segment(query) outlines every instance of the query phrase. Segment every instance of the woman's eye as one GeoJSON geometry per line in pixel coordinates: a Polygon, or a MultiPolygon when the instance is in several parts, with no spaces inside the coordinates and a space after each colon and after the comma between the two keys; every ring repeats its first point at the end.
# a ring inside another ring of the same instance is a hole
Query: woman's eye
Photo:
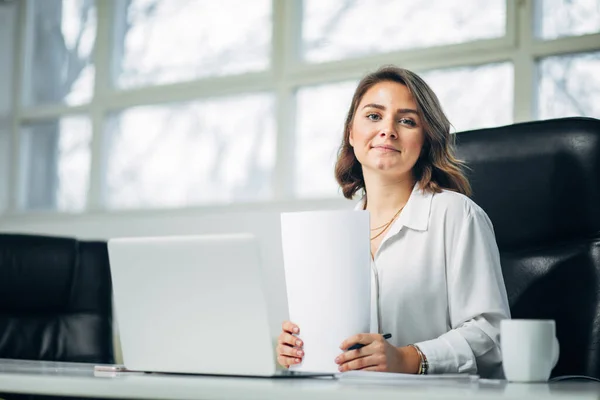
{"type": "Polygon", "coordinates": [[[373,121],[378,121],[380,118],[381,117],[377,114],[372,113],[367,115],[367,118],[373,121]]]}
{"type": "Polygon", "coordinates": [[[412,127],[416,126],[416,124],[413,120],[406,118],[402,118],[397,122],[404,124],[406,124],[412,127]]]}

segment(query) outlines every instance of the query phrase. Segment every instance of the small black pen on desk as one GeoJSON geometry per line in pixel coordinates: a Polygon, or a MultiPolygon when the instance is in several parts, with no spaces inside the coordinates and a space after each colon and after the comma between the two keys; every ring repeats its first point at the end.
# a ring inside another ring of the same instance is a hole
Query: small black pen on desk
{"type": "MultiPolygon", "coordinates": [[[[346,351],[355,350],[359,349],[365,346],[366,345],[358,343],[348,348],[346,351]]],[[[386,340],[391,338],[393,336],[389,333],[387,333],[383,335],[383,338],[386,339],[386,340]]]]}

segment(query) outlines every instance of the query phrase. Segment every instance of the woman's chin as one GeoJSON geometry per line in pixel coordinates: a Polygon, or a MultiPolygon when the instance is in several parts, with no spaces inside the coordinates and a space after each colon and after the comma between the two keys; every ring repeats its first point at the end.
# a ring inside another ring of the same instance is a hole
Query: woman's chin
{"type": "Polygon", "coordinates": [[[404,169],[402,165],[397,162],[397,160],[390,159],[384,158],[378,158],[374,163],[374,169],[380,171],[387,171],[396,170],[400,171],[404,169]]]}
{"type": "Polygon", "coordinates": [[[397,163],[391,163],[384,160],[379,160],[378,162],[374,163],[370,169],[376,174],[381,174],[387,176],[396,176],[400,177],[411,171],[411,168],[409,168],[404,165],[400,165],[397,163]]]}

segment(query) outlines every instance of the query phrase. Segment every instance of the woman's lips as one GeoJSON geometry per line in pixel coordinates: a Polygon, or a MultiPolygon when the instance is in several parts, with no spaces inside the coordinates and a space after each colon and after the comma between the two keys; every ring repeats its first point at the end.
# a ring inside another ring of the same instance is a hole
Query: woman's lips
{"type": "Polygon", "coordinates": [[[383,145],[379,146],[374,146],[373,149],[383,152],[399,152],[399,150],[391,146],[383,145]]]}

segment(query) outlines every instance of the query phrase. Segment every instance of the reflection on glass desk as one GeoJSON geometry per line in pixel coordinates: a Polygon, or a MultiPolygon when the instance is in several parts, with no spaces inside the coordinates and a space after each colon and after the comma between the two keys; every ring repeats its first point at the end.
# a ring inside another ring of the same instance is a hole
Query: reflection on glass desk
{"type": "Polygon", "coordinates": [[[396,381],[366,382],[328,378],[267,378],[227,377],[129,372],[95,375],[94,365],[87,364],[5,360],[0,360],[0,394],[17,393],[69,396],[132,399],[273,399],[281,400],[308,399],[312,400],[327,399],[427,399],[434,398],[447,399],[456,398],[461,400],[494,398],[511,399],[545,399],[549,398],[582,399],[600,399],[600,382],[561,382],[546,384],[514,384],[503,381],[481,379],[396,381]]]}

